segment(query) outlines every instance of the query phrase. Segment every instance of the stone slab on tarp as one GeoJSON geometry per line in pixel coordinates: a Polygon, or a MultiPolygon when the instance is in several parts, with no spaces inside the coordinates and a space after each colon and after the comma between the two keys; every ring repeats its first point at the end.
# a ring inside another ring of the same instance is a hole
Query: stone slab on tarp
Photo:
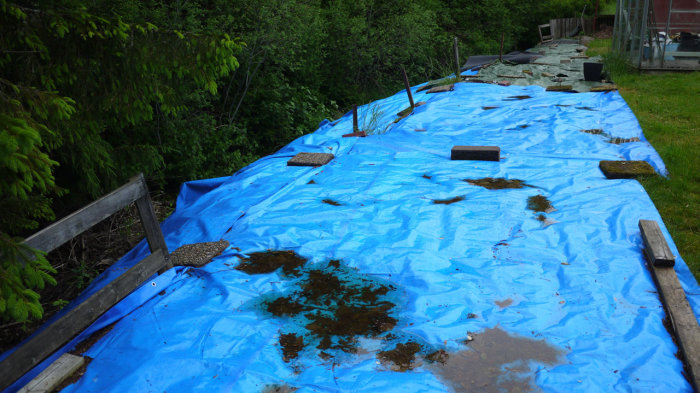
{"type": "Polygon", "coordinates": [[[334,157],[334,155],[329,153],[311,153],[301,152],[296,155],[291,159],[287,163],[288,166],[321,166],[326,164],[331,161],[334,157]]]}

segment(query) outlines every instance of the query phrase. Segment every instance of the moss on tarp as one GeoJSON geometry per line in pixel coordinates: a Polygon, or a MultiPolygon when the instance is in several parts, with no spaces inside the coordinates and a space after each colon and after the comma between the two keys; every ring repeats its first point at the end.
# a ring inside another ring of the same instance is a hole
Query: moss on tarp
{"type": "Polygon", "coordinates": [[[656,175],[656,172],[652,166],[645,161],[600,161],[599,166],[600,169],[607,178],[612,179],[625,179],[656,175]]]}

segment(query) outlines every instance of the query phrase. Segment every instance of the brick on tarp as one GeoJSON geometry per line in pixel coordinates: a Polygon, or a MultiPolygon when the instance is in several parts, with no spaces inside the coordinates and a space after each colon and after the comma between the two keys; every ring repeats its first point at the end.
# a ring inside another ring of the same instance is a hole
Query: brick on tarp
{"type": "Polygon", "coordinates": [[[469,160],[492,161],[500,161],[500,147],[496,146],[453,146],[451,152],[451,160],[469,160]]]}
{"type": "Polygon", "coordinates": [[[334,157],[334,155],[329,153],[307,153],[303,152],[297,154],[291,159],[287,162],[287,166],[321,166],[326,164],[331,161],[334,157]]]}

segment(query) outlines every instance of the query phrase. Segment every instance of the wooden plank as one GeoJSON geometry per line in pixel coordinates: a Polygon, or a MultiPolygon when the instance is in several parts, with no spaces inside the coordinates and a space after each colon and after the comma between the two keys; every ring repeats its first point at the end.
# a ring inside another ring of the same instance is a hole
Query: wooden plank
{"type": "Polygon", "coordinates": [[[16,393],[50,393],[84,364],[85,358],[67,353],[65,353],[55,361],[31,381],[16,393]]]}
{"type": "Polygon", "coordinates": [[[439,93],[453,91],[454,89],[454,84],[447,84],[449,85],[435,86],[428,90],[426,94],[435,93],[439,93]]]}
{"type": "Polygon", "coordinates": [[[645,244],[647,254],[651,262],[655,266],[665,266],[672,267],[675,263],[675,257],[672,253],[656,221],[652,220],[639,220],[638,224],[645,244]]]}
{"type": "Polygon", "coordinates": [[[546,91],[554,91],[563,92],[561,91],[567,92],[572,91],[573,87],[572,85],[554,85],[552,86],[548,86],[546,89],[546,91]]]}
{"type": "Polygon", "coordinates": [[[649,253],[645,252],[650,263],[648,265],[656,284],[662,301],[682,355],[685,362],[687,377],[696,392],[700,392],[700,326],[689,304],[673,267],[655,266],[649,257],[649,253]]]}
{"type": "Polygon", "coordinates": [[[135,265],[56,321],[40,332],[0,362],[0,390],[5,388],[89,326],[92,322],[138,287],[147,279],[164,267],[166,263],[164,256],[160,249],[156,251],[135,265]]]}
{"type": "Polygon", "coordinates": [[[493,161],[500,161],[500,147],[496,146],[454,146],[451,150],[451,160],[470,160],[493,161]]]}
{"type": "Polygon", "coordinates": [[[159,222],[155,214],[152,202],[144,182],[144,187],[146,190],[145,195],[136,200],[136,205],[151,253],[155,252],[157,250],[161,250],[166,263],[164,268],[160,273],[172,267],[169,256],[169,252],[161,230],[159,222]]]}
{"type": "Polygon", "coordinates": [[[60,220],[27,238],[23,243],[29,246],[47,252],[51,251],[118,211],[128,204],[137,200],[147,194],[144,176],[140,174],[133,178],[125,185],[60,220]]]}

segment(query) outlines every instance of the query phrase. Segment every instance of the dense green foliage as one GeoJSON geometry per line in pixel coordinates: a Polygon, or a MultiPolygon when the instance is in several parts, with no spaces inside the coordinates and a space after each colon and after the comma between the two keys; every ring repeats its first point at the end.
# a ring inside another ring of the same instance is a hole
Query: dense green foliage
{"type": "Polygon", "coordinates": [[[402,89],[400,67],[404,67],[413,83],[445,76],[453,70],[452,37],[459,37],[463,62],[469,54],[497,53],[503,32],[506,50],[523,49],[536,43],[536,25],[554,17],[577,16],[585,3],[592,12],[593,0],[488,0],[473,2],[442,0],[399,1],[395,0],[205,0],[162,2],[143,0],[101,0],[15,1],[0,0],[0,215],[1,291],[0,318],[22,320],[42,314],[35,290],[52,281],[52,268],[43,257],[20,249],[15,236],[23,236],[47,222],[118,186],[135,173],[144,172],[155,187],[169,187],[190,179],[226,175],[314,129],[323,118],[337,116],[350,107],[402,89]]]}

